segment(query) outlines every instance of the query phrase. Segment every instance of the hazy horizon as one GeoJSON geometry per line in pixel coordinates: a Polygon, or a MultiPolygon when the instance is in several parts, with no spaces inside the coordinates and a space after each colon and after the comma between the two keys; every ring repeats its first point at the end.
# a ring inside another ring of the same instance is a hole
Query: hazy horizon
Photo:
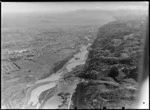
{"type": "Polygon", "coordinates": [[[148,2],[21,2],[15,2],[11,3],[9,2],[5,2],[3,3],[2,4],[2,14],[9,13],[19,13],[40,12],[58,13],[61,12],[75,11],[80,10],[109,10],[107,11],[116,10],[148,10],[148,2]]]}

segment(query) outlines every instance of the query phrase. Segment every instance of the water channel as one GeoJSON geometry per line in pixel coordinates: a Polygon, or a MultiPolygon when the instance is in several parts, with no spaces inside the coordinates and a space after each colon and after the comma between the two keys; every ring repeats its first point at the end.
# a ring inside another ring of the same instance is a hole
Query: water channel
{"type": "Polygon", "coordinates": [[[69,108],[72,95],[73,94],[76,87],[80,80],[79,78],[74,78],[69,81],[65,81],[63,80],[63,76],[69,72],[71,72],[76,66],[85,64],[86,59],[88,55],[88,51],[87,49],[91,44],[92,43],[88,43],[88,45],[79,45],[81,46],[80,51],[73,56],[62,68],[55,73],[54,73],[50,76],[44,79],[39,80],[34,83],[30,88],[27,94],[28,94],[27,97],[28,97],[26,103],[26,107],[22,107],[25,108],[30,105],[36,107],[38,109],[40,107],[39,98],[40,94],[45,91],[49,89],[53,88],[57,86],[57,93],[56,93],[49,99],[45,102],[42,108],[45,109],[58,109],[60,104],[62,104],[62,100],[58,94],[58,93],[65,92],[69,93],[70,94],[68,98],[68,104],[63,108],[69,108]]]}

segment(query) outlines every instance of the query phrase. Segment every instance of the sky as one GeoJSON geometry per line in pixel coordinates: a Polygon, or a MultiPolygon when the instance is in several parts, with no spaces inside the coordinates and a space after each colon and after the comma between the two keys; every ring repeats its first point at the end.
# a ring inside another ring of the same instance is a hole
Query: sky
{"type": "Polygon", "coordinates": [[[2,2],[2,13],[7,13],[24,12],[49,12],[54,13],[58,12],[71,11],[83,9],[101,9],[110,10],[123,9],[127,9],[138,10],[136,9],[144,10],[148,10],[148,2],[2,2]]]}

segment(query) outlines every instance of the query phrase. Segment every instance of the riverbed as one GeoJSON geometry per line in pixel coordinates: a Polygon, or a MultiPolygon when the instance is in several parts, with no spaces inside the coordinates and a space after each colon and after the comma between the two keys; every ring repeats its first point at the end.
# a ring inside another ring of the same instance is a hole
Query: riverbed
{"type": "Polygon", "coordinates": [[[77,85],[80,81],[82,79],[80,79],[76,77],[71,77],[65,80],[63,76],[67,73],[72,71],[76,66],[85,64],[86,59],[88,55],[88,51],[87,48],[91,45],[90,43],[87,45],[80,45],[80,51],[73,56],[62,68],[55,73],[54,73],[50,76],[44,79],[39,80],[34,83],[30,88],[28,91],[28,97],[25,104],[23,108],[37,108],[37,109],[42,107],[40,107],[39,98],[40,94],[45,91],[52,88],[57,87],[57,92],[49,99],[43,104],[42,108],[45,109],[56,109],[61,108],[68,109],[71,103],[71,98],[77,85]],[[62,96],[64,97],[62,98],[67,97],[65,101],[61,98],[63,97],[58,95],[60,93],[66,93],[70,95],[66,96],[62,96]]]}

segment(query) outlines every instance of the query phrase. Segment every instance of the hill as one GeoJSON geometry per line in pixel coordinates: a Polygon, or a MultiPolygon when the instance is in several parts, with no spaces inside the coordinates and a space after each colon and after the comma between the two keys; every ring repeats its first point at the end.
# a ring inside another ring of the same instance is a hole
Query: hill
{"type": "Polygon", "coordinates": [[[83,69],[77,69],[79,70],[73,73],[82,78],[83,79],[85,79],[77,86],[76,91],[72,99],[74,102],[72,107],[74,108],[75,106],[82,109],[97,109],[102,108],[104,107],[113,109],[125,107],[126,108],[130,108],[132,104],[136,101],[138,86],[138,72],[139,66],[138,68],[139,60],[142,55],[142,50],[144,42],[143,43],[144,38],[143,36],[145,31],[146,21],[147,20],[140,19],[137,19],[133,20],[120,20],[112,22],[109,23],[99,28],[99,31],[97,37],[93,43],[90,50],[86,64],[81,68],[83,69]]]}

